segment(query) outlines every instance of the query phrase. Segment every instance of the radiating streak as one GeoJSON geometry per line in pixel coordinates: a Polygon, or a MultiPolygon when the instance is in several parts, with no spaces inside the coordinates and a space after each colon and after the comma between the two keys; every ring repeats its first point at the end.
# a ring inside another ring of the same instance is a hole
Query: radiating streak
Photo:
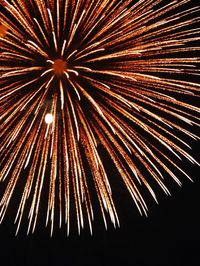
{"type": "Polygon", "coordinates": [[[40,53],[42,55],[46,57],[48,57],[48,54],[43,50],[34,42],[30,40],[26,41],[29,43],[25,45],[27,45],[27,46],[32,48],[32,47],[36,49],[36,51],[40,53]],[[32,45],[29,45],[30,44],[32,45]]]}
{"type": "Polygon", "coordinates": [[[67,71],[73,73],[77,76],[79,76],[79,73],[76,71],[72,69],[67,69],[67,71]]]}
{"type": "Polygon", "coordinates": [[[71,54],[70,53],[66,59],[67,60],[71,58],[77,51],[78,50],[74,50],[71,54]]]}
{"type": "Polygon", "coordinates": [[[84,41],[86,38],[87,40],[87,38],[92,32],[95,28],[97,28],[101,20],[104,20],[102,19],[106,16],[102,15],[98,21],[94,24],[84,37],[82,41],[84,41]]]}
{"type": "Polygon", "coordinates": [[[25,87],[26,87],[31,84],[38,80],[38,78],[37,78],[33,80],[31,80],[31,81],[21,85],[21,86],[18,87],[7,93],[1,97],[0,96],[0,101],[5,98],[6,98],[11,95],[15,93],[15,92],[20,90],[25,87]]]}
{"type": "Polygon", "coordinates": [[[101,49],[97,49],[86,53],[80,56],[79,55],[77,59],[80,60],[80,59],[88,56],[89,55],[97,53],[105,50],[105,48],[99,48],[101,49]]]}
{"type": "Polygon", "coordinates": [[[82,70],[84,70],[92,72],[92,69],[87,67],[77,66],[74,67],[82,70]]]}
{"type": "Polygon", "coordinates": [[[57,15],[57,34],[59,40],[60,34],[60,2],[61,1],[57,0],[56,5],[56,9],[57,13],[56,11],[57,15]]]}
{"type": "Polygon", "coordinates": [[[67,91],[67,94],[70,104],[73,115],[74,120],[75,122],[77,135],[77,139],[79,142],[80,137],[79,128],[76,114],[75,113],[75,112],[72,100],[71,99],[70,95],[67,91]]]}
{"type": "Polygon", "coordinates": [[[62,46],[61,52],[61,56],[63,56],[65,52],[66,42],[67,42],[66,39],[65,39],[62,46]]]}
{"type": "Polygon", "coordinates": [[[105,118],[104,114],[99,106],[91,96],[85,91],[84,91],[83,87],[76,83],[77,86],[83,94],[88,100],[97,111],[99,114],[106,122],[109,126],[115,135],[115,133],[116,133],[113,127],[106,117],[105,118]]]}
{"type": "Polygon", "coordinates": [[[28,67],[30,68],[25,68],[13,71],[7,72],[4,74],[3,73],[1,77],[5,78],[6,77],[18,75],[22,75],[25,71],[25,74],[27,74],[27,72],[31,72],[35,70],[38,71],[36,70],[40,70],[43,68],[39,67],[28,67]]]}
{"type": "Polygon", "coordinates": [[[51,69],[49,69],[45,71],[40,75],[41,77],[47,74],[49,74],[47,73],[54,71],[51,69]]]}
{"type": "Polygon", "coordinates": [[[54,61],[53,60],[49,60],[49,59],[45,62],[49,63],[54,64],[54,61]]]}
{"type": "Polygon", "coordinates": [[[65,71],[64,73],[68,79],[70,78],[68,73],[65,71]]]}
{"type": "Polygon", "coordinates": [[[72,41],[72,37],[70,36],[73,36],[73,31],[75,24],[75,20],[77,15],[78,9],[80,2],[80,0],[77,0],[75,5],[75,9],[72,16],[70,28],[69,33],[70,31],[69,43],[68,41],[67,48],[70,43],[70,38],[72,41]]]}
{"type": "Polygon", "coordinates": [[[48,13],[50,22],[51,23],[52,31],[53,40],[56,52],[58,50],[57,41],[56,37],[54,24],[51,12],[49,8],[47,8],[48,13]]]}
{"type": "Polygon", "coordinates": [[[61,101],[61,109],[65,108],[64,107],[64,94],[62,81],[60,79],[59,87],[60,87],[61,101]]]}
{"type": "Polygon", "coordinates": [[[75,52],[78,52],[76,56],[76,57],[81,54],[84,53],[85,53],[85,51],[89,50],[99,45],[100,43],[101,42],[97,42],[95,43],[90,45],[80,51],[75,50],[77,51],[75,52]]]}
{"type": "Polygon", "coordinates": [[[9,57],[7,58],[16,57],[18,58],[19,57],[26,60],[30,60],[31,62],[32,58],[30,57],[28,57],[21,54],[19,54],[8,52],[2,52],[0,55],[0,57],[4,58],[4,55],[7,55],[9,57]]]}
{"type": "Polygon", "coordinates": [[[58,49],[56,36],[54,31],[52,32],[53,38],[53,39],[55,47],[56,53],[58,49]]]}
{"type": "Polygon", "coordinates": [[[34,36],[35,39],[39,42],[40,42],[37,36],[33,30],[32,30],[30,26],[22,15],[10,4],[5,0],[4,2],[8,5],[5,7],[8,11],[10,13],[19,20],[22,24],[21,24],[26,31],[29,31],[30,35],[34,36]]]}
{"type": "Polygon", "coordinates": [[[37,25],[44,39],[46,44],[48,45],[48,40],[45,34],[38,21],[36,18],[33,18],[37,25]]]}
{"type": "Polygon", "coordinates": [[[48,88],[53,80],[55,76],[52,76],[47,83],[45,87],[48,88]]]}

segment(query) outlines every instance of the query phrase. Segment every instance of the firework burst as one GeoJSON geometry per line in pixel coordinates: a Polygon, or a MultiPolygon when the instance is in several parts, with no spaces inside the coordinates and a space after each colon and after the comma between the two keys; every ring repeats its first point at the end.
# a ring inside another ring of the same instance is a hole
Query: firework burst
{"type": "Polygon", "coordinates": [[[167,1],[161,0],[120,1],[96,0],[44,0],[1,0],[0,5],[0,128],[1,144],[0,148],[1,170],[0,176],[3,193],[0,205],[0,218],[2,222],[9,205],[14,204],[12,200],[17,190],[20,198],[16,214],[17,232],[24,216],[28,216],[29,222],[28,231],[34,231],[41,210],[42,202],[46,200],[46,225],[50,224],[52,233],[57,215],[59,219],[59,224],[66,223],[69,234],[71,207],[75,209],[79,233],[86,220],[92,233],[93,207],[92,191],[95,191],[105,225],[107,213],[115,227],[119,222],[113,199],[109,177],[106,172],[100,147],[109,155],[141,214],[148,212],[140,188],[145,187],[157,202],[151,183],[157,182],[166,194],[170,193],[164,183],[164,176],[169,175],[180,185],[180,181],[175,173],[179,172],[190,178],[183,170],[179,160],[183,157],[193,163],[198,163],[188,152],[190,147],[187,143],[187,138],[199,139],[191,129],[191,125],[199,126],[200,116],[200,109],[188,102],[192,99],[199,97],[199,85],[191,80],[199,75],[198,63],[199,39],[199,9],[192,0],[167,1]]]}

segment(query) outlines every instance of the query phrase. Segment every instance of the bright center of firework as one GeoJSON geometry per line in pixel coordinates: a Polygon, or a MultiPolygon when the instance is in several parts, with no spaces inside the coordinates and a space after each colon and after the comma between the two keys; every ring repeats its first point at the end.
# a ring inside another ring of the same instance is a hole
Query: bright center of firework
{"type": "Polygon", "coordinates": [[[53,68],[54,72],[56,75],[60,75],[64,74],[64,73],[66,70],[66,61],[65,61],[61,59],[56,59],[53,64],[53,68]]]}
{"type": "Polygon", "coordinates": [[[53,122],[53,118],[52,114],[48,113],[47,113],[45,117],[45,120],[46,124],[51,124],[53,122]]]}

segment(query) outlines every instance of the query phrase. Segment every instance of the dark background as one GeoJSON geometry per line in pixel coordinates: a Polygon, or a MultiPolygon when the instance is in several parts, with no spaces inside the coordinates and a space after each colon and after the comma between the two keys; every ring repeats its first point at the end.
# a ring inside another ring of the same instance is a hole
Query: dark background
{"type": "MultiPolygon", "coordinates": [[[[183,187],[179,188],[175,183],[171,182],[170,189],[172,193],[172,197],[166,197],[160,190],[156,191],[158,196],[159,205],[154,204],[150,198],[148,202],[149,208],[149,218],[141,217],[134,206],[126,191],[119,191],[119,199],[120,205],[117,205],[120,219],[121,229],[114,229],[110,223],[107,232],[104,228],[101,216],[96,216],[94,227],[94,233],[92,237],[87,229],[81,232],[80,236],[73,230],[68,238],[64,229],[56,229],[51,239],[49,229],[44,229],[44,226],[38,226],[34,234],[26,236],[26,229],[22,228],[15,238],[15,231],[16,227],[13,223],[13,219],[10,221],[8,215],[0,227],[1,255],[1,261],[0,265],[129,265],[144,266],[148,265],[161,266],[180,266],[184,265],[193,266],[200,266],[200,260],[199,243],[200,233],[199,200],[199,191],[200,187],[199,168],[196,166],[188,164],[187,169],[194,181],[194,183],[182,178],[183,187]]],[[[198,158],[200,143],[196,143],[193,147],[192,154],[198,158]]]]}

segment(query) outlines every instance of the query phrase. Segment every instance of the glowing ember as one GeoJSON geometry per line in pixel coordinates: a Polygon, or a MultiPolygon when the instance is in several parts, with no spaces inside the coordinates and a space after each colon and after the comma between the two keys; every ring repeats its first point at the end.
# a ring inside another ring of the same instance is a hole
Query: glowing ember
{"type": "Polygon", "coordinates": [[[53,118],[52,114],[48,113],[48,115],[47,113],[45,117],[45,121],[47,124],[51,124],[53,122],[53,118]]]}
{"type": "Polygon", "coordinates": [[[55,74],[57,75],[61,75],[64,74],[65,70],[66,72],[66,61],[65,61],[61,59],[56,59],[54,62],[53,67],[52,65],[55,74]]]}

